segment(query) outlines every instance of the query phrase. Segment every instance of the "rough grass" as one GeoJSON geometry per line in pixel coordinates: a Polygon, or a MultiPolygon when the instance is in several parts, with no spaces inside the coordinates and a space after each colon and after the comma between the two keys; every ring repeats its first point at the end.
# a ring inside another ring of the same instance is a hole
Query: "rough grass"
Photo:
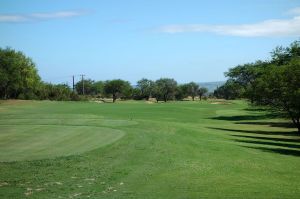
{"type": "Polygon", "coordinates": [[[116,104],[101,104],[89,102],[46,102],[19,104],[0,104],[0,161],[11,161],[0,163],[0,198],[7,198],[181,198],[300,198],[299,172],[300,158],[300,141],[295,129],[290,126],[288,122],[265,112],[249,108],[245,102],[235,101],[228,103],[211,104],[211,102],[183,102],[151,104],[143,102],[120,102],[116,104]],[[38,154],[38,160],[31,158],[38,154]]]}

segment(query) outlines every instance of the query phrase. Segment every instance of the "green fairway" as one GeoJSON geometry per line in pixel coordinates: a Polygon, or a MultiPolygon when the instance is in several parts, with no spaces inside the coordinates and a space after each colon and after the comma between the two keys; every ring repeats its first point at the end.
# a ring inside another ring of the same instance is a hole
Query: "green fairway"
{"type": "Polygon", "coordinates": [[[214,101],[192,102],[151,103],[132,101],[112,103],[34,101],[1,101],[0,109],[0,198],[167,198],[300,198],[300,137],[287,121],[276,116],[248,106],[245,101],[218,102],[214,101]]]}
{"type": "Polygon", "coordinates": [[[3,131],[0,135],[1,144],[0,145],[1,156],[0,157],[1,161],[27,160],[48,158],[76,154],[95,149],[104,145],[110,144],[124,135],[122,131],[107,128],[88,126],[80,126],[50,125],[36,125],[33,119],[28,125],[2,125],[1,128],[3,131]]]}

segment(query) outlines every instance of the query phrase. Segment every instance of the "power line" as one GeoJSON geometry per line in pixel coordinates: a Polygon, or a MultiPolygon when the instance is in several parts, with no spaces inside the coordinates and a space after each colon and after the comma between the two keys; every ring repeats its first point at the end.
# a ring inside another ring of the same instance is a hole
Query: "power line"
{"type": "Polygon", "coordinates": [[[84,95],[85,94],[84,85],[84,76],[86,75],[82,74],[79,76],[81,76],[82,82],[82,94],[84,95]]]}
{"type": "Polygon", "coordinates": [[[73,74],[72,79],[72,88],[74,93],[75,91],[75,84],[74,86],[75,82],[75,79],[74,81],[75,76],[73,74]]]}

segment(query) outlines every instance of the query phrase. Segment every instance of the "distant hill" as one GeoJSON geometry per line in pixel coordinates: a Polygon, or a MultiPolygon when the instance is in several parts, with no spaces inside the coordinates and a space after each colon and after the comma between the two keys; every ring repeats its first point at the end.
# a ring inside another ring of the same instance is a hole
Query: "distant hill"
{"type": "Polygon", "coordinates": [[[217,87],[219,87],[225,83],[225,81],[218,81],[214,82],[203,82],[197,83],[202,87],[203,87],[207,88],[209,92],[213,92],[217,87]]]}

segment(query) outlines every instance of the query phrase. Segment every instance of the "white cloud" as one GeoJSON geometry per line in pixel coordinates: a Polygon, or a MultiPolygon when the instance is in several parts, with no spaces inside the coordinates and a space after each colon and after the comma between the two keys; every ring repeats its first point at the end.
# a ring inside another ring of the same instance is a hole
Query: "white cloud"
{"type": "Polygon", "coordinates": [[[296,7],[292,9],[290,9],[287,13],[287,14],[294,15],[298,15],[299,17],[300,13],[300,7],[296,7]]]}
{"type": "Polygon", "coordinates": [[[0,15],[0,22],[23,22],[28,20],[27,17],[26,17],[19,15],[0,15]]]}
{"type": "Polygon", "coordinates": [[[34,13],[30,15],[31,17],[35,18],[44,19],[59,18],[63,18],[79,16],[84,14],[87,12],[79,11],[60,11],[62,12],[46,13],[34,13]]]}
{"type": "Polygon", "coordinates": [[[51,19],[68,18],[83,15],[88,13],[85,11],[58,11],[60,12],[44,13],[40,13],[22,14],[10,14],[12,15],[6,14],[0,14],[0,22],[12,23],[25,22],[38,21],[42,20],[51,19]]]}
{"type": "Polygon", "coordinates": [[[161,26],[163,27],[158,28],[158,32],[173,33],[196,32],[208,32],[217,34],[221,35],[225,35],[245,37],[266,37],[271,36],[275,37],[296,36],[300,36],[300,8],[296,8],[291,10],[295,15],[299,10],[299,14],[290,19],[277,19],[267,20],[260,22],[251,24],[229,25],[217,25],[195,24],[171,25],[161,26]]]}

